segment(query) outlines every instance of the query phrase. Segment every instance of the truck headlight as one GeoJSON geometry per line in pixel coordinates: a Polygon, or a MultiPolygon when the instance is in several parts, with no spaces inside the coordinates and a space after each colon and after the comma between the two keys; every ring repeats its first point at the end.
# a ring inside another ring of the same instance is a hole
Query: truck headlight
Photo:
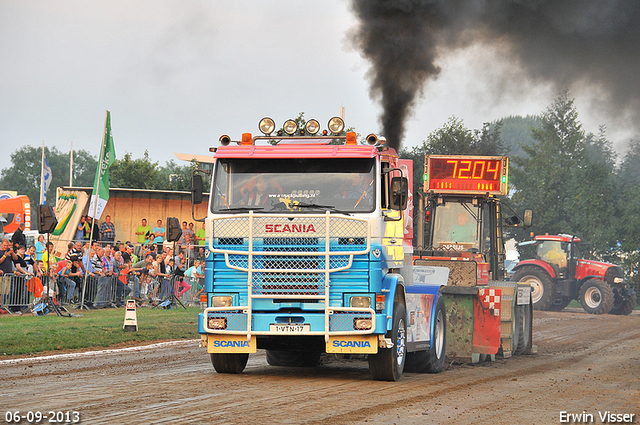
{"type": "Polygon", "coordinates": [[[319,131],[320,127],[320,125],[318,121],[314,119],[308,120],[305,126],[305,129],[308,134],[314,135],[319,131]]]}
{"type": "Polygon", "coordinates": [[[329,120],[328,125],[329,131],[330,131],[334,134],[339,134],[344,128],[344,121],[339,117],[334,117],[329,120]]]}
{"type": "Polygon", "coordinates": [[[292,120],[286,120],[283,126],[283,131],[287,134],[291,136],[292,135],[296,132],[298,127],[296,122],[292,120]]]}
{"type": "Polygon", "coordinates": [[[232,306],[232,297],[230,296],[213,296],[211,300],[212,306],[213,307],[228,307],[232,306]]]}
{"type": "Polygon", "coordinates": [[[354,296],[350,297],[350,307],[355,308],[370,308],[371,306],[371,298],[368,296],[354,296]]]}
{"type": "Polygon", "coordinates": [[[617,284],[622,283],[624,282],[624,278],[620,277],[616,277],[612,280],[617,284]]]}
{"type": "Polygon", "coordinates": [[[372,328],[372,320],[369,318],[355,318],[354,321],[354,329],[359,330],[368,330],[372,328]]]}
{"type": "Polygon", "coordinates": [[[208,328],[210,329],[214,329],[219,330],[228,328],[227,327],[227,319],[218,317],[216,318],[210,317],[208,320],[208,328]]]}
{"type": "Polygon", "coordinates": [[[262,133],[267,136],[271,134],[275,129],[275,124],[274,120],[268,117],[264,117],[266,118],[261,119],[259,123],[259,128],[262,133]]]}

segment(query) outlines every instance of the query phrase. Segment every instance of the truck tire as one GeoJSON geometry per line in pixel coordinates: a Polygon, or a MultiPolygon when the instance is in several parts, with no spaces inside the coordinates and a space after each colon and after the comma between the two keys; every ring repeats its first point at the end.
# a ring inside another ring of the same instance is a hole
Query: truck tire
{"type": "Polygon", "coordinates": [[[434,332],[432,346],[428,351],[420,351],[407,353],[407,357],[405,367],[405,371],[413,373],[439,373],[444,370],[446,347],[446,319],[444,299],[442,297],[438,297],[435,310],[434,332]]]}
{"type": "Polygon", "coordinates": [[[526,351],[530,344],[531,325],[530,314],[531,304],[527,304],[525,305],[520,305],[516,306],[516,314],[519,316],[520,320],[519,319],[520,326],[517,343],[514,346],[514,354],[517,355],[523,354],[526,351]]]}
{"type": "Polygon", "coordinates": [[[637,301],[637,297],[636,293],[633,288],[629,288],[629,292],[625,299],[618,303],[614,302],[614,306],[610,312],[610,314],[621,315],[629,315],[634,309],[637,301]]]}
{"type": "Polygon", "coordinates": [[[242,373],[247,363],[249,354],[231,354],[211,353],[211,359],[214,369],[219,373],[228,373],[237,374],[242,373]]]}
{"type": "Polygon", "coordinates": [[[571,298],[562,296],[563,297],[558,297],[554,300],[553,304],[549,307],[549,311],[561,311],[571,302],[571,298]]]}
{"type": "Polygon", "coordinates": [[[549,274],[541,268],[533,266],[525,266],[515,271],[512,281],[531,284],[531,296],[533,304],[533,308],[536,310],[548,310],[553,304],[555,288],[555,284],[549,274]]]}
{"type": "Polygon", "coordinates": [[[391,381],[397,381],[400,377],[403,371],[406,359],[406,310],[403,304],[397,302],[394,304],[393,317],[393,324],[392,328],[386,335],[395,345],[391,348],[379,348],[378,353],[373,355],[368,355],[369,367],[370,372],[374,380],[391,381]]]}
{"type": "Polygon", "coordinates": [[[266,350],[266,358],[269,365],[274,366],[297,367],[315,367],[319,365],[322,352],[316,352],[284,351],[276,350],[266,350]]]}
{"type": "Polygon", "coordinates": [[[579,296],[579,300],[584,310],[591,314],[608,314],[614,306],[614,296],[612,288],[604,281],[597,279],[590,279],[583,284],[580,290],[579,296]]]}

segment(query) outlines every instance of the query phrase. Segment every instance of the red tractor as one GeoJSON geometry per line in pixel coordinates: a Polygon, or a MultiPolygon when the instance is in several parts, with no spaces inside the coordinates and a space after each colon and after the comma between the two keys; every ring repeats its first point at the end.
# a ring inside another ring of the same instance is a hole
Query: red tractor
{"type": "Polygon", "coordinates": [[[614,264],[582,259],[579,245],[580,239],[570,235],[553,235],[535,236],[534,240],[520,243],[520,246],[535,245],[537,249],[535,259],[520,261],[516,267],[512,280],[529,283],[532,288],[532,300],[534,309],[543,310],[559,311],[565,308],[571,300],[578,299],[585,311],[592,314],[608,314],[629,315],[636,305],[636,293],[624,278],[623,270],[614,264]]]}

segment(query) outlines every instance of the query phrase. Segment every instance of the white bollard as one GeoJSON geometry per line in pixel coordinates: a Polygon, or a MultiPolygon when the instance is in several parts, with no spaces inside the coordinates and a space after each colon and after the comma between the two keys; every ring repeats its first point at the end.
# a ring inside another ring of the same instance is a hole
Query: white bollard
{"type": "Polygon", "coordinates": [[[125,330],[138,331],[137,323],[136,308],[135,300],[127,300],[126,305],[126,310],[123,328],[125,330]]]}

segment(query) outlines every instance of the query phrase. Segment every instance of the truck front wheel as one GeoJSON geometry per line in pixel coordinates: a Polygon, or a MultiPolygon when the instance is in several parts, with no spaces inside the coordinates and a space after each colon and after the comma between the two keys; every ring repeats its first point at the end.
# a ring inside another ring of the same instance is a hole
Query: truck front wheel
{"type": "Polygon", "coordinates": [[[406,325],[406,310],[403,304],[395,302],[393,316],[393,327],[386,335],[395,345],[391,348],[379,348],[377,355],[368,355],[369,367],[370,372],[374,380],[393,381],[397,381],[403,372],[406,358],[406,334],[407,330],[406,325]]]}
{"type": "Polygon", "coordinates": [[[590,279],[583,284],[580,290],[579,296],[579,300],[584,310],[591,314],[606,314],[610,312],[614,304],[614,296],[612,288],[604,281],[596,279],[590,279]]]}
{"type": "Polygon", "coordinates": [[[538,267],[532,266],[524,266],[515,272],[512,280],[516,282],[527,283],[531,285],[531,294],[534,310],[547,310],[552,306],[554,299],[555,284],[547,272],[538,267]]]}
{"type": "Polygon", "coordinates": [[[420,351],[407,353],[407,358],[405,368],[406,372],[421,373],[439,373],[443,371],[444,367],[446,348],[446,320],[444,299],[438,296],[438,301],[436,302],[434,330],[432,335],[431,348],[426,351],[420,351]]]}
{"type": "Polygon", "coordinates": [[[249,354],[227,354],[211,353],[211,359],[214,369],[219,373],[230,373],[237,374],[242,373],[247,363],[249,354]]]}

